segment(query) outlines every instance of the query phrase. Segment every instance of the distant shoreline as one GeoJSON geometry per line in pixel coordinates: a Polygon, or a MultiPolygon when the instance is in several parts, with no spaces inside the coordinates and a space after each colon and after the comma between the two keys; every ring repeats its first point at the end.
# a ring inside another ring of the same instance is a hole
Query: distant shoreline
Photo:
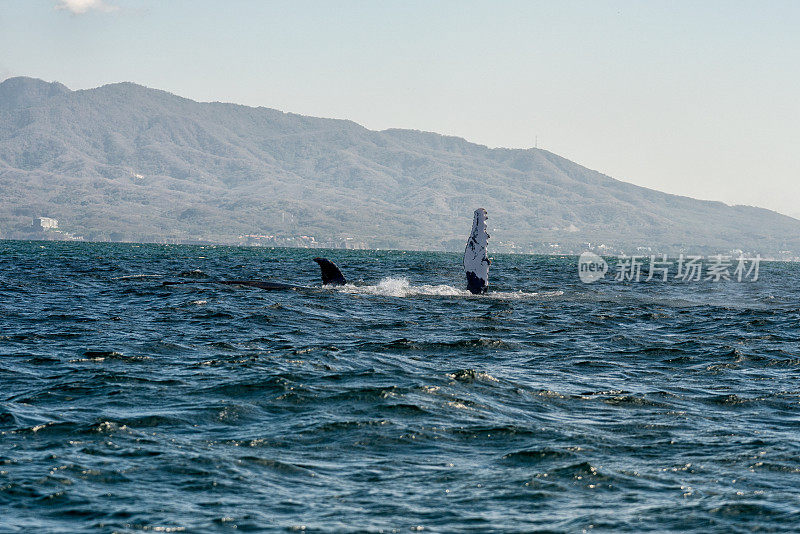
{"type": "MultiPolygon", "coordinates": [[[[330,247],[301,247],[234,244],[214,242],[182,242],[172,243],[149,241],[135,241],[41,240],[2,238],[0,243],[9,242],[29,243],[33,244],[62,243],[95,245],[102,244],[170,246],[205,247],[219,247],[282,250],[312,250],[346,252],[365,252],[430,253],[459,254],[464,252],[459,250],[416,249],[384,248],[369,248],[353,249],[330,247]]],[[[553,252],[523,252],[504,250],[497,250],[492,252],[490,247],[490,255],[533,256],[577,258],[582,253],[587,251],[557,253],[553,252]]],[[[667,253],[667,259],[677,259],[681,254],[688,255],[696,255],[708,258],[719,255],[731,257],[738,257],[728,252],[712,252],[700,254],[697,250],[683,253],[667,253]]],[[[761,261],[768,262],[781,262],[796,263],[800,262],[800,257],[778,257],[768,254],[759,254],[761,261]]],[[[653,255],[659,258],[664,254],[657,252],[644,254],[644,253],[623,254],[629,257],[648,258],[653,255]]],[[[623,253],[597,253],[606,259],[620,257],[623,253]]],[[[746,253],[745,257],[752,257],[746,253]]]]}

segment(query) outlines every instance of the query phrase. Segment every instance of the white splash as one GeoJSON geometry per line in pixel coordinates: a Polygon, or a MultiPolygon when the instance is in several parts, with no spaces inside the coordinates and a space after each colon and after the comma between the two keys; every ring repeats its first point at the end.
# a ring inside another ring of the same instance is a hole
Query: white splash
{"type": "Polygon", "coordinates": [[[563,291],[534,292],[516,291],[495,291],[476,295],[467,290],[447,285],[412,285],[406,277],[390,277],[382,279],[377,285],[357,285],[349,284],[337,287],[336,290],[351,294],[396,297],[400,298],[422,296],[455,297],[472,298],[496,300],[520,300],[551,297],[563,295],[563,291]]]}
{"type": "Polygon", "coordinates": [[[400,278],[391,277],[382,279],[377,285],[358,286],[350,284],[339,287],[339,290],[348,293],[374,295],[398,297],[403,297],[420,295],[439,296],[468,296],[472,295],[468,291],[445,285],[426,285],[412,286],[407,278],[400,278]]]}

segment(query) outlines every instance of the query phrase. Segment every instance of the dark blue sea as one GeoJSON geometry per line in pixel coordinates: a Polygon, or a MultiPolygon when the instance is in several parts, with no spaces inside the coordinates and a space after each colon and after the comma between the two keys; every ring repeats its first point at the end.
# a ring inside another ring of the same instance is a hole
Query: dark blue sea
{"type": "Polygon", "coordinates": [[[0,241],[0,532],[219,532],[242,531],[371,532],[798,532],[800,525],[800,272],[799,264],[763,262],[757,282],[579,282],[576,257],[494,255],[489,294],[476,296],[466,293],[458,254],[0,241]],[[269,279],[313,287],[307,290],[270,291],[209,283],[216,279],[269,279]],[[314,257],[320,254],[338,263],[352,285],[322,289],[314,257]],[[166,280],[192,283],[164,286],[166,280]]]}

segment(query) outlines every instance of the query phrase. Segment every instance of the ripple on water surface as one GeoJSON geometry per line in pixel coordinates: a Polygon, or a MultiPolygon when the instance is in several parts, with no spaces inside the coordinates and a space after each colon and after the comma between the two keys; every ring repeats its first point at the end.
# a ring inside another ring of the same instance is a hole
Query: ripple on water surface
{"type": "Polygon", "coordinates": [[[800,312],[796,265],[763,264],[761,281],[752,284],[578,283],[574,259],[497,255],[492,268],[492,293],[474,296],[463,289],[457,254],[328,251],[354,283],[340,288],[321,288],[313,259],[320,251],[148,245],[0,242],[0,477],[0,531],[214,531],[218,530],[401,531],[695,531],[795,531],[800,521],[798,411],[800,400],[800,312]],[[215,279],[268,279],[311,287],[307,290],[267,291],[211,283],[215,279]]]}

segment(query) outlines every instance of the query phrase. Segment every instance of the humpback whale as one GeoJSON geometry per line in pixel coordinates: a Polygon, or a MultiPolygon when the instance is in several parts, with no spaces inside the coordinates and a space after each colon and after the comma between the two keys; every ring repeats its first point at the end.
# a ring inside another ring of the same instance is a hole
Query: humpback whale
{"type": "MultiPolygon", "coordinates": [[[[325,258],[318,257],[313,259],[320,267],[323,285],[337,286],[341,285],[345,285],[347,281],[336,264],[325,258]]],[[[308,287],[274,282],[262,281],[236,280],[219,281],[219,283],[227,285],[242,285],[267,290],[296,289],[311,289],[308,287]]]]}
{"type": "MultiPolygon", "coordinates": [[[[311,289],[310,287],[276,282],[255,280],[211,280],[201,281],[194,280],[190,281],[166,281],[161,284],[165,286],[186,284],[209,283],[214,283],[226,285],[236,285],[259,288],[265,290],[307,289],[311,289]]],[[[347,281],[336,264],[325,258],[318,257],[313,259],[319,266],[321,270],[322,280],[323,285],[328,285],[332,286],[345,285],[347,281]]]]}
{"type": "MultiPolygon", "coordinates": [[[[463,262],[467,283],[467,289],[474,294],[481,294],[486,292],[488,287],[488,272],[491,261],[487,255],[487,249],[489,236],[486,222],[488,217],[485,209],[479,207],[474,213],[472,229],[466,245],[463,262]]],[[[313,288],[306,286],[302,286],[269,281],[251,280],[194,280],[190,281],[163,281],[162,285],[167,286],[183,284],[212,283],[252,287],[267,290],[275,290],[298,289],[307,290],[313,288]]],[[[339,286],[347,284],[347,280],[335,263],[325,258],[318,257],[313,259],[320,266],[322,284],[326,286],[339,286]]]]}

